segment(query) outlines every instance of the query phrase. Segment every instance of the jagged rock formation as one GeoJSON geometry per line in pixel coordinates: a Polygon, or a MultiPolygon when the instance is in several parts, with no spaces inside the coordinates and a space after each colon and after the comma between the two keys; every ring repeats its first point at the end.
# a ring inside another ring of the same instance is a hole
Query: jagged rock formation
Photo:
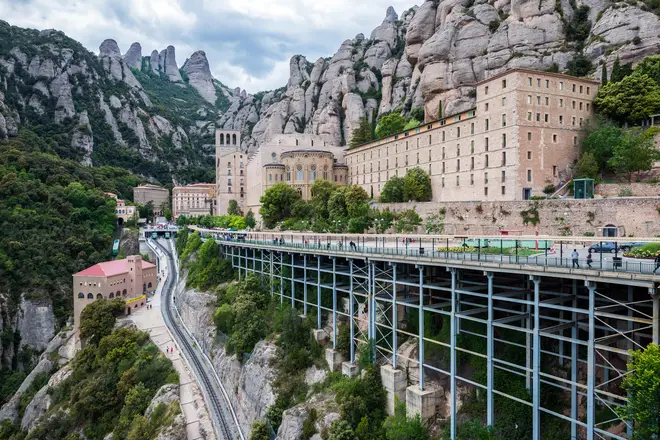
{"type": "Polygon", "coordinates": [[[52,305],[50,299],[32,300],[26,299],[24,294],[20,303],[17,322],[17,329],[21,336],[20,346],[24,347],[28,346],[39,351],[43,351],[54,336],[55,322],[55,318],[52,305]]]}
{"type": "Polygon", "coordinates": [[[188,77],[188,83],[196,89],[203,98],[211,104],[215,105],[216,101],[216,89],[213,83],[213,77],[210,70],[208,61],[205,52],[200,50],[193,53],[189,59],[184,64],[182,68],[188,77]]]}

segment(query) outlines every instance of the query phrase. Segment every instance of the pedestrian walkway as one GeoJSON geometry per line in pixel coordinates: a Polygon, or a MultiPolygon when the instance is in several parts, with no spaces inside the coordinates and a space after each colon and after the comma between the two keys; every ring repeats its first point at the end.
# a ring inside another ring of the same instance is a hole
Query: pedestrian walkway
{"type": "Polygon", "coordinates": [[[179,374],[180,386],[180,402],[186,421],[186,432],[188,440],[196,440],[200,439],[215,440],[214,430],[200,389],[190,372],[189,366],[181,355],[178,347],[164,322],[161,311],[161,290],[164,284],[164,280],[167,275],[167,260],[163,256],[159,265],[159,273],[160,281],[155,294],[149,301],[149,307],[140,308],[126,318],[135,323],[140,330],[147,332],[154,343],[172,362],[174,367],[179,374]]]}

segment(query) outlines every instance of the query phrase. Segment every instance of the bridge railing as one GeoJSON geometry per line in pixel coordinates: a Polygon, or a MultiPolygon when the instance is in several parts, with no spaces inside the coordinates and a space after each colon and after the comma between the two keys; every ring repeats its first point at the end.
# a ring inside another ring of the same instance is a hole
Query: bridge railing
{"type": "Polygon", "coordinates": [[[215,239],[220,242],[257,245],[288,249],[325,251],[331,253],[337,253],[402,256],[414,258],[423,258],[506,264],[573,269],[635,274],[660,275],[660,269],[653,260],[629,260],[621,257],[607,258],[602,258],[603,254],[593,253],[591,261],[585,257],[573,259],[569,251],[560,256],[555,253],[548,253],[547,249],[534,250],[519,248],[519,254],[494,253],[485,249],[469,247],[470,251],[460,251],[456,247],[444,246],[429,247],[425,242],[421,246],[417,243],[406,243],[393,245],[368,245],[339,241],[332,242],[314,241],[305,242],[287,241],[278,239],[268,240],[243,238],[239,239],[220,234],[212,234],[202,233],[203,237],[215,239]],[[527,255],[532,251],[535,255],[527,255]]]}

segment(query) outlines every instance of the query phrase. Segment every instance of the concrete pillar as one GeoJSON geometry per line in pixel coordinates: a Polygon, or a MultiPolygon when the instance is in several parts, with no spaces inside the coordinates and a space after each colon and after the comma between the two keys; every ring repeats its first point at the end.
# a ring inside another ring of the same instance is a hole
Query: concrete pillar
{"type": "Polygon", "coordinates": [[[441,389],[422,389],[416,385],[406,388],[406,405],[408,417],[415,417],[418,413],[423,422],[426,422],[434,417],[436,413],[436,408],[439,404],[443,394],[441,389]]]}
{"type": "Polygon", "coordinates": [[[358,365],[352,362],[343,362],[341,365],[342,370],[342,374],[347,377],[350,378],[356,377],[359,373],[359,370],[358,365]]]}
{"type": "Polygon", "coordinates": [[[342,367],[343,358],[341,354],[337,351],[333,349],[327,348],[325,354],[326,362],[328,363],[329,369],[332,372],[340,371],[342,367]]]}
{"type": "Polygon", "coordinates": [[[393,415],[394,413],[395,405],[397,400],[405,404],[407,383],[405,371],[393,368],[391,365],[385,365],[381,367],[381,378],[382,384],[385,389],[387,394],[386,401],[386,407],[388,415],[393,415]]]}

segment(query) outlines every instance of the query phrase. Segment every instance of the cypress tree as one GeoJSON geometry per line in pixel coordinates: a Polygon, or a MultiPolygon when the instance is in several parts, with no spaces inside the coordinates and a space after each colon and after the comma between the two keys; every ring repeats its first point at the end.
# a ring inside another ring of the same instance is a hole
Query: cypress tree
{"type": "Polygon", "coordinates": [[[606,64],[607,63],[603,62],[602,69],[601,78],[601,82],[602,86],[605,86],[607,83],[608,82],[607,77],[607,69],[606,64]]]}
{"type": "Polygon", "coordinates": [[[610,77],[610,81],[613,82],[617,82],[621,80],[621,71],[620,60],[618,56],[617,57],[613,65],[612,72],[610,77]]]}

